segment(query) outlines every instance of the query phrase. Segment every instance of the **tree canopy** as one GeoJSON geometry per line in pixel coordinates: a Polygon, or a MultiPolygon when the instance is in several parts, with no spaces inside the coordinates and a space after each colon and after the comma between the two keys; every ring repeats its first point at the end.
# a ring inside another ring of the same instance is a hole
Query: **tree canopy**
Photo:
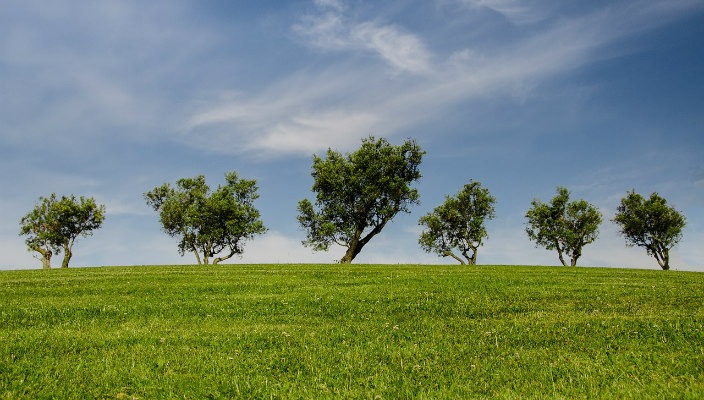
{"type": "Polygon", "coordinates": [[[613,221],[621,227],[620,232],[625,238],[628,246],[634,246],[645,247],[649,255],[654,256],[660,266],[664,270],[669,270],[669,251],[682,237],[682,230],[686,224],[685,217],[675,209],[667,205],[667,201],[654,191],[647,200],[633,190],[622,199],[613,221]]]}
{"type": "Polygon", "coordinates": [[[181,256],[187,251],[195,253],[198,264],[209,264],[211,258],[225,251],[224,255],[213,260],[213,265],[226,260],[237,254],[243,254],[245,242],[258,234],[263,234],[267,230],[260,219],[260,213],[253,205],[253,201],[258,198],[256,180],[240,179],[235,171],[225,174],[226,184],[211,193],[210,187],[206,183],[203,175],[192,178],[179,179],[173,188],[168,182],[144,194],[147,204],[159,212],[160,222],[164,231],[171,236],[180,238],[178,248],[181,256]]]}
{"type": "Polygon", "coordinates": [[[76,239],[80,236],[86,237],[92,235],[93,231],[101,227],[105,218],[105,206],[97,204],[93,198],[81,197],[77,199],[74,195],[64,196],[59,200],[53,192],[48,198],[41,197],[33,210],[23,217],[20,223],[21,227],[20,235],[27,235],[26,243],[30,251],[35,251],[40,254],[43,268],[47,269],[51,268],[50,260],[53,254],[59,254],[63,249],[64,255],[61,268],[68,268],[73,253],[72,249],[76,239]]]}
{"type": "Polygon", "coordinates": [[[494,197],[490,195],[489,190],[482,187],[481,182],[469,181],[455,197],[447,196],[445,202],[426,215],[420,218],[419,225],[426,226],[419,239],[420,246],[427,252],[434,252],[443,257],[451,257],[463,264],[476,265],[477,251],[483,240],[488,237],[485,225],[486,220],[495,219],[494,197]],[[464,258],[464,260],[454,253],[452,249],[457,249],[464,258]],[[472,252],[471,257],[468,252],[472,252]]]}
{"type": "Polygon", "coordinates": [[[315,206],[307,198],[298,203],[298,221],[308,234],[302,244],[317,250],[327,250],[331,244],[335,243],[348,249],[340,262],[349,263],[357,256],[365,245],[376,235],[400,212],[409,212],[409,205],[418,204],[418,190],[409,186],[421,177],[419,167],[424,153],[415,141],[410,139],[399,146],[393,146],[386,139],[370,137],[362,140],[362,145],[357,151],[345,155],[328,148],[326,159],[313,155],[312,176],[314,180],[313,190],[316,194],[315,206]]]}
{"type": "Polygon", "coordinates": [[[535,198],[531,203],[531,207],[524,216],[528,219],[526,229],[530,240],[534,240],[537,246],[542,246],[549,250],[557,250],[559,259],[563,265],[567,265],[562,254],[567,254],[571,259],[570,265],[575,266],[578,259],[582,254],[582,247],[592,242],[598,237],[598,227],[602,220],[602,215],[594,206],[583,200],[569,202],[569,191],[563,187],[557,187],[557,194],[548,205],[535,198]]]}

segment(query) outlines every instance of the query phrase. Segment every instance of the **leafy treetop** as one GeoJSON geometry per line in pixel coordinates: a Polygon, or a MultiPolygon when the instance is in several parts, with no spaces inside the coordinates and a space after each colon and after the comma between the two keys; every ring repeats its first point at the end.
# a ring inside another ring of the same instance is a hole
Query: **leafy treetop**
{"type": "Polygon", "coordinates": [[[44,269],[50,268],[50,261],[53,254],[59,254],[63,249],[64,255],[61,268],[67,268],[73,254],[72,249],[76,239],[80,236],[86,237],[92,235],[93,231],[101,227],[105,218],[105,206],[96,204],[95,199],[82,196],[78,199],[74,195],[62,196],[60,200],[53,192],[48,198],[41,197],[33,210],[22,218],[20,234],[29,236],[25,241],[30,250],[40,253],[44,269]]]}
{"type": "Polygon", "coordinates": [[[315,203],[317,208],[307,199],[300,201],[298,207],[299,213],[298,220],[307,233],[306,239],[303,243],[317,250],[327,250],[332,243],[348,248],[341,263],[350,263],[370,240],[382,230],[384,226],[400,212],[409,212],[409,206],[418,203],[418,191],[410,187],[411,183],[418,180],[421,176],[419,168],[424,153],[415,141],[409,139],[399,146],[393,146],[387,140],[370,137],[362,140],[362,146],[355,152],[345,155],[329,149],[325,158],[313,156],[312,175],[314,179],[313,191],[317,193],[315,203]]]}
{"type": "Polygon", "coordinates": [[[669,270],[669,250],[682,239],[682,230],[686,224],[686,218],[674,208],[667,205],[667,201],[654,191],[647,200],[633,190],[622,199],[613,221],[621,227],[620,233],[625,237],[627,245],[645,247],[648,254],[655,257],[662,270],[669,270]]]}
{"type": "Polygon", "coordinates": [[[244,243],[255,235],[265,233],[266,229],[260,219],[260,213],[253,205],[253,201],[259,197],[255,180],[240,179],[235,171],[225,173],[226,185],[219,186],[212,194],[203,175],[192,178],[179,179],[174,187],[166,183],[144,194],[146,201],[155,211],[159,211],[160,220],[163,230],[171,236],[180,238],[178,248],[181,255],[190,250],[195,254],[199,264],[209,264],[211,258],[226,250],[226,255],[213,259],[214,265],[244,251],[244,243]]]}
{"type": "Polygon", "coordinates": [[[598,227],[602,220],[601,213],[593,206],[584,200],[569,202],[569,191],[563,187],[557,187],[557,194],[548,205],[535,198],[531,203],[531,207],[526,214],[527,222],[526,231],[530,239],[535,241],[537,246],[542,246],[549,250],[557,250],[559,259],[563,265],[567,265],[563,257],[563,253],[567,253],[571,258],[570,266],[575,266],[578,259],[581,255],[583,246],[592,242],[598,237],[598,227]]]}
{"type": "Polygon", "coordinates": [[[484,221],[495,218],[494,197],[490,195],[488,189],[482,187],[481,182],[469,181],[455,197],[446,196],[445,202],[426,215],[420,218],[419,223],[427,228],[421,233],[419,243],[426,252],[435,252],[443,257],[450,256],[465,266],[465,261],[454,253],[452,249],[458,249],[469,265],[476,265],[477,251],[483,240],[488,237],[484,221]],[[471,249],[472,255],[467,254],[471,249]]]}

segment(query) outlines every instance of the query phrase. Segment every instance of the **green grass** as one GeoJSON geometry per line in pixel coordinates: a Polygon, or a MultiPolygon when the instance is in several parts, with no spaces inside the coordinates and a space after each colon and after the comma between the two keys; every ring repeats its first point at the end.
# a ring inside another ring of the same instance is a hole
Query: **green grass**
{"type": "Polygon", "coordinates": [[[191,266],[121,267],[0,272],[0,398],[340,398],[658,398],[704,398],[704,274],[696,273],[616,269],[488,266],[262,265],[248,266],[232,265],[211,267],[191,266]]]}

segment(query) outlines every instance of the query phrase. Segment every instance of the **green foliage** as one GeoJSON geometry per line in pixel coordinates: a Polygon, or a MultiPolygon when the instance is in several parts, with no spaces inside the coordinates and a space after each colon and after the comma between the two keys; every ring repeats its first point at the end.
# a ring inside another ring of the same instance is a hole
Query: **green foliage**
{"type": "Polygon", "coordinates": [[[633,190],[626,197],[622,199],[613,221],[619,225],[621,234],[625,237],[628,246],[636,246],[645,247],[649,255],[654,256],[663,270],[669,270],[669,250],[682,238],[682,230],[686,224],[685,217],[675,209],[667,205],[667,201],[656,193],[652,193],[649,199],[645,199],[633,190]]]}
{"type": "Polygon", "coordinates": [[[174,187],[166,183],[144,194],[147,203],[158,211],[163,230],[171,236],[180,238],[178,248],[181,255],[190,250],[196,255],[198,263],[209,264],[211,258],[227,250],[227,255],[213,259],[214,265],[244,251],[244,245],[246,241],[267,231],[260,219],[260,213],[253,205],[253,201],[258,198],[256,180],[239,179],[237,173],[233,171],[225,174],[226,185],[219,186],[212,194],[203,175],[192,178],[179,179],[174,187]]]}
{"type": "Polygon", "coordinates": [[[71,399],[343,398],[474,399],[696,399],[704,397],[704,274],[700,273],[591,268],[499,267],[336,265],[227,265],[219,266],[159,266],[94,268],[47,271],[0,271],[0,399],[66,398],[71,399]]]}
{"type": "Polygon", "coordinates": [[[480,182],[469,181],[455,197],[446,196],[445,202],[426,215],[420,218],[419,225],[426,226],[419,239],[419,243],[426,252],[434,252],[444,257],[449,256],[454,258],[464,265],[465,261],[453,253],[453,249],[458,249],[469,265],[476,265],[477,249],[488,236],[485,226],[485,221],[495,218],[494,204],[496,200],[480,182]],[[467,254],[471,249],[472,255],[467,254]]]}
{"type": "Polygon", "coordinates": [[[531,208],[526,212],[527,224],[526,231],[530,240],[536,241],[536,246],[542,246],[549,250],[557,250],[560,261],[565,266],[567,265],[563,257],[564,252],[571,257],[571,266],[575,266],[578,259],[581,255],[583,246],[592,242],[598,237],[598,226],[602,221],[601,213],[593,206],[584,200],[569,202],[569,191],[563,187],[557,187],[558,194],[551,200],[550,204],[546,204],[535,198],[531,203],[531,208]]]}
{"type": "Polygon", "coordinates": [[[325,159],[313,155],[312,175],[314,179],[313,191],[317,193],[315,206],[307,199],[300,201],[298,207],[299,214],[298,221],[306,231],[307,237],[303,244],[319,251],[328,249],[331,244],[336,243],[348,249],[345,255],[341,260],[342,263],[350,263],[372,237],[381,232],[384,226],[400,212],[409,212],[409,206],[418,203],[418,189],[410,189],[410,184],[421,177],[419,167],[424,153],[414,140],[408,140],[399,146],[393,146],[383,138],[376,140],[373,136],[362,140],[362,146],[355,152],[345,155],[329,149],[325,159]]]}
{"type": "Polygon", "coordinates": [[[28,236],[25,241],[29,251],[34,251],[40,254],[44,270],[51,268],[50,262],[51,258],[54,253],[59,253],[61,249],[61,239],[58,235],[58,230],[57,219],[55,213],[55,205],[58,201],[55,194],[53,194],[47,198],[40,197],[39,201],[31,211],[20,220],[20,235],[24,236],[28,236]]]}
{"type": "Polygon", "coordinates": [[[50,260],[53,254],[59,254],[63,249],[64,255],[62,263],[62,268],[68,268],[72,254],[72,248],[75,241],[79,236],[87,237],[92,235],[93,231],[101,227],[105,218],[105,206],[97,204],[93,198],[81,197],[77,199],[74,195],[64,196],[59,200],[53,192],[48,198],[41,197],[33,210],[23,217],[20,223],[21,227],[20,234],[29,236],[25,241],[30,251],[40,252],[44,269],[50,269],[50,260]]]}

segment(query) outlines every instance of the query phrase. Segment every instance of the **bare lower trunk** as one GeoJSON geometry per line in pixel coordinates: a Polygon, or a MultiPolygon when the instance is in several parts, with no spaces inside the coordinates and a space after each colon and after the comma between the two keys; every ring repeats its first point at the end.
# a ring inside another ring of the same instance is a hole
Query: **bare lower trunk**
{"type": "Polygon", "coordinates": [[[198,266],[202,264],[200,256],[198,249],[194,246],[193,245],[192,249],[197,259],[198,266]]]}
{"type": "Polygon", "coordinates": [[[61,268],[67,268],[69,267],[69,263],[72,256],[72,252],[71,248],[72,246],[68,244],[64,244],[64,257],[63,259],[61,268]]]}
{"type": "Polygon", "coordinates": [[[578,259],[580,258],[581,254],[581,248],[572,253],[571,264],[572,267],[575,267],[578,259]]]}
{"type": "Polygon", "coordinates": [[[213,260],[213,265],[217,265],[218,263],[226,260],[232,257],[235,253],[235,252],[233,249],[228,256],[223,257],[219,257],[213,260]]]}
{"type": "Polygon", "coordinates": [[[470,257],[465,249],[462,253],[463,255],[467,260],[468,264],[469,265],[476,265],[477,253],[477,248],[475,247],[470,247],[472,251],[472,255],[470,257]]]}
{"type": "Polygon", "coordinates": [[[41,258],[43,269],[51,269],[50,261],[53,254],[54,253],[50,250],[46,250],[38,246],[37,246],[33,248],[33,250],[41,254],[41,258]]]}
{"type": "Polygon", "coordinates": [[[361,250],[361,248],[358,243],[359,242],[355,241],[354,244],[350,244],[345,254],[341,260],[340,261],[341,264],[351,264],[352,260],[358,255],[361,250]]]}
{"type": "Polygon", "coordinates": [[[470,255],[466,252],[468,251],[463,251],[462,254],[465,258],[467,260],[467,264],[470,265],[476,265],[476,251],[472,253],[472,256],[468,256],[470,255]]]}
{"type": "Polygon", "coordinates": [[[663,270],[668,270],[670,269],[669,262],[669,249],[664,249],[657,251],[657,250],[653,252],[658,263],[662,269],[663,270]]]}
{"type": "Polygon", "coordinates": [[[560,247],[560,241],[556,240],[554,243],[555,245],[556,251],[557,249],[559,259],[563,266],[567,266],[566,262],[564,261],[563,254],[563,248],[560,247]]]}
{"type": "Polygon", "coordinates": [[[355,234],[348,246],[347,250],[345,254],[340,261],[341,264],[351,264],[352,261],[359,253],[363,244],[360,244],[360,239],[363,229],[358,229],[355,234]]]}
{"type": "Polygon", "coordinates": [[[441,255],[445,256],[449,256],[453,258],[458,261],[462,265],[466,265],[465,261],[450,251],[446,251],[441,255]]]}
{"type": "Polygon", "coordinates": [[[575,267],[578,259],[579,257],[579,255],[573,255],[573,257],[571,259],[570,265],[573,267],[575,267]]]}
{"type": "Polygon", "coordinates": [[[368,243],[370,239],[380,232],[388,221],[389,220],[384,220],[374,227],[365,237],[361,238],[361,236],[366,226],[362,226],[358,227],[352,240],[349,244],[348,249],[343,257],[340,261],[340,263],[345,264],[350,264],[355,257],[360,253],[362,248],[368,243]]]}

